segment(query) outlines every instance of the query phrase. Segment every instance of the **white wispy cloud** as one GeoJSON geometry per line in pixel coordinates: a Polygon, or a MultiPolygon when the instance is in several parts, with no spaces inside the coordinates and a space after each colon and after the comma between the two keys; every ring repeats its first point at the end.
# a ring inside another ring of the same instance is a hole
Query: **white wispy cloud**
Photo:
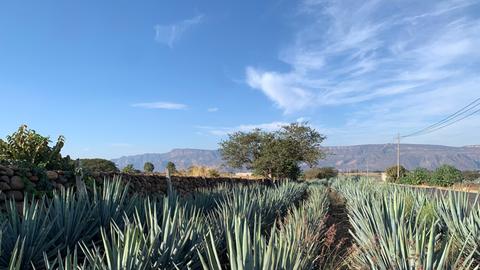
{"type": "Polygon", "coordinates": [[[207,111],[210,112],[218,112],[219,110],[219,108],[215,107],[210,107],[212,108],[208,108],[207,111]]]}
{"type": "Polygon", "coordinates": [[[231,133],[238,131],[246,132],[251,131],[255,129],[261,129],[265,131],[272,131],[277,130],[283,126],[288,125],[288,122],[278,121],[273,121],[275,122],[256,124],[243,124],[236,126],[229,127],[207,126],[196,126],[195,128],[203,130],[212,135],[219,136],[224,136],[231,133]]]}
{"type": "Polygon", "coordinates": [[[203,22],[205,15],[201,14],[191,18],[183,20],[179,22],[171,24],[165,25],[155,25],[154,30],[155,28],[155,41],[166,45],[173,49],[174,44],[179,41],[184,34],[193,27],[203,22]]]}
{"type": "Polygon", "coordinates": [[[186,109],[189,107],[185,104],[168,102],[148,102],[146,103],[139,103],[131,104],[132,107],[136,107],[148,109],[158,109],[177,110],[181,110],[186,109]]]}
{"type": "MultiPolygon", "coordinates": [[[[291,44],[279,53],[279,59],[290,66],[290,71],[267,70],[253,66],[246,67],[246,83],[251,87],[259,90],[287,114],[313,108],[370,102],[380,106],[386,106],[391,99],[405,98],[415,100],[417,96],[427,93],[435,95],[440,87],[447,88],[454,92],[459,90],[454,85],[474,80],[480,72],[480,17],[478,1],[424,1],[420,3],[412,1],[397,1],[393,2],[372,0],[362,1],[326,1],[311,0],[302,2],[297,15],[304,21],[308,21],[307,25],[302,25],[291,44]]],[[[464,90],[471,96],[479,90],[468,83],[472,88],[464,90]]]]}

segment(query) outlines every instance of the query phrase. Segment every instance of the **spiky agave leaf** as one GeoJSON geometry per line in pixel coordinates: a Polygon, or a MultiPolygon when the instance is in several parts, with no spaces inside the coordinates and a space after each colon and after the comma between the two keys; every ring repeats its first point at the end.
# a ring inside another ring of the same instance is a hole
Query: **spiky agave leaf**
{"type": "Polygon", "coordinates": [[[45,265],[44,269],[47,270],[82,270],[87,269],[84,263],[80,263],[78,258],[77,249],[75,249],[73,255],[68,249],[65,256],[62,256],[59,252],[55,259],[51,261],[49,259],[45,254],[44,256],[45,265]]]}
{"type": "Polygon", "coordinates": [[[452,239],[441,230],[441,223],[438,219],[429,225],[418,213],[422,206],[417,203],[426,201],[413,195],[416,191],[387,187],[373,188],[366,185],[362,187],[351,183],[336,186],[347,196],[349,215],[353,230],[352,234],[357,244],[358,251],[351,258],[353,264],[360,268],[364,267],[372,269],[467,269],[472,263],[471,257],[466,257],[461,254],[452,252],[452,239]],[[365,192],[365,189],[370,189],[370,192],[365,192]]]}
{"type": "Polygon", "coordinates": [[[87,196],[80,196],[71,188],[63,189],[59,192],[55,192],[53,197],[48,205],[50,216],[53,225],[52,229],[55,231],[62,231],[56,243],[56,246],[59,252],[63,254],[69,249],[74,249],[79,242],[90,242],[93,237],[99,233],[100,226],[98,220],[96,218],[92,203],[87,196]]]}
{"type": "Polygon", "coordinates": [[[29,269],[32,265],[35,266],[43,265],[43,253],[45,252],[50,255],[56,253],[54,245],[62,231],[56,231],[52,230],[54,220],[49,220],[49,209],[45,207],[45,199],[29,202],[26,197],[24,200],[22,213],[19,212],[14,201],[9,201],[7,211],[7,220],[2,226],[1,230],[2,234],[1,252],[0,259],[0,267],[6,267],[10,264],[10,260],[20,248],[22,253],[15,255],[21,265],[21,269],[29,269]],[[22,247],[19,246],[20,241],[22,247]]]}
{"type": "MultiPolygon", "coordinates": [[[[295,233],[282,233],[273,227],[268,240],[261,234],[261,219],[255,219],[252,230],[247,220],[238,216],[231,219],[232,224],[225,227],[228,263],[229,269],[236,270],[247,270],[302,269],[308,269],[309,263],[303,256],[295,233]]],[[[202,266],[204,270],[211,269],[227,269],[222,267],[221,260],[212,234],[210,232],[205,238],[207,253],[205,257],[201,255],[202,266]]]]}

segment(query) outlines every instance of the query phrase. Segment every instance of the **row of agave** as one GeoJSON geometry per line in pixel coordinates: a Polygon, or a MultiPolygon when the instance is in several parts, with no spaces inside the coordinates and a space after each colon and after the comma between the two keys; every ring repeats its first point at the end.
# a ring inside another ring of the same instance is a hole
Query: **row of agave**
{"type": "Polygon", "coordinates": [[[22,214],[17,210],[14,202],[10,203],[0,229],[0,269],[209,269],[219,269],[227,267],[234,269],[306,269],[313,264],[315,254],[319,239],[321,223],[327,209],[325,191],[321,188],[308,188],[310,195],[308,201],[303,201],[307,193],[307,185],[289,182],[270,187],[259,185],[220,187],[214,190],[203,190],[186,197],[179,197],[174,192],[165,197],[155,198],[141,198],[128,195],[128,188],[122,185],[119,178],[104,183],[101,189],[95,188],[91,194],[81,195],[69,189],[56,193],[53,197],[34,201],[25,200],[22,214]]]}
{"type": "Polygon", "coordinates": [[[407,270],[420,269],[480,269],[479,251],[478,247],[480,234],[480,209],[479,205],[468,200],[468,195],[459,193],[434,194],[415,189],[386,185],[382,185],[364,180],[357,182],[347,181],[335,181],[333,187],[341,193],[346,199],[349,218],[352,228],[351,233],[356,244],[355,248],[349,259],[350,266],[355,269],[403,269],[407,270]]]}
{"type": "MultiPolygon", "coordinates": [[[[317,262],[326,229],[324,222],[328,207],[327,193],[325,187],[313,186],[309,188],[309,198],[296,208],[291,208],[285,218],[278,222],[277,226],[270,226],[270,230],[264,235],[262,224],[262,215],[254,214],[244,210],[250,207],[238,207],[235,197],[231,202],[234,207],[220,209],[218,213],[223,222],[220,223],[224,233],[223,241],[216,241],[215,234],[211,229],[205,238],[206,248],[206,255],[201,255],[201,260],[204,270],[219,270],[224,269],[245,270],[250,269],[255,270],[294,269],[313,269],[317,266],[317,262]]],[[[292,198],[281,198],[286,201],[292,198]]],[[[276,206],[270,205],[268,209],[276,206]]]]}

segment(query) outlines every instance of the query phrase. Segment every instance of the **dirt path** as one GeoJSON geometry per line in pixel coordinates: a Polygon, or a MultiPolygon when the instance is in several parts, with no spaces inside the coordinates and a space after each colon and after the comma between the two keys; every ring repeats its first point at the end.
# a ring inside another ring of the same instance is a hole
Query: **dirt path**
{"type": "Polygon", "coordinates": [[[327,216],[326,225],[327,231],[325,235],[325,246],[322,255],[324,257],[320,263],[320,269],[349,269],[344,265],[342,265],[348,255],[350,248],[352,245],[352,238],[349,232],[352,228],[350,224],[344,198],[334,190],[330,189],[328,196],[330,204],[327,216]]]}

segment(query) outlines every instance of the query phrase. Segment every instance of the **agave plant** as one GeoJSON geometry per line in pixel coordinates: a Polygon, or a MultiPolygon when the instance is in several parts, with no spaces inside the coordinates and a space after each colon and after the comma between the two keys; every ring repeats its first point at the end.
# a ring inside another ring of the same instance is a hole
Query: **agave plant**
{"type": "Polygon", "coordinates": [[[86,242],[90,242],[94,236],[98,234],[100,227],[93,208],[93,204],[87,196],[81,196],[77,195],[73,188],[63,189],[59,192],[56,192],[48,205],[50,217],[53,227],[53,231],[61,232],[56,242],[56,248],[64,254],[68,250],[74,249],[78,243],[82,241],[86,242]]]}
{"type": "Polygon", "coordinates": [[[421,202],[426,203],[426,199],[414,191],[385,187],[379,188],[364,186],[357,186],[351,183],[347,183],[342,186],[337,186],[346,195],[348,206],[350,221],[353,228],[352,234],[357,246],[357,250],[350,259],[350,264],[357,268],[380,269],[469,269],[475,267],[472,256],[464,256],[464,252],[456,252],[452,248],[453,240],[443,229],[440,221],[435,217],[433,222],[428,223],[425,217],[420,215],[422,208],[421,202]],[[364,192],[367,188],[374,192],[364,192]],[[413,193],[420,196],[412,196],[413,193]]]}
{"type": "Polygon", "coordinates": [[[253,270],[294,269],[306,269],[307,262],[302,256],[295,234],[279,235],[274,227],[268,240],[262,235],[260,226],[261,220],[256,218],[252,230],[246,220],[238,216],[232,219],[232,224],[226,226],[227,256],[229,261],[222,265],[222,259],[215,244],[215,241],[212,233],[208,233],[205,239],[207,252],[205,259],[201,254],[201,260],[203,269],[217,270],[222,269],[242,270],[245,269],[253,270]],[[229,268],[224,268],[227,264],[229,268]]]}
{"type": "Polygon", "coordinates": [[[130,215],[133,211],[136,202],[135,197],[128,198],[128,185],[123,184],[121,177],[115,176],[112,179],[104,180],[101,191],[95,184],[93,191],[93,206],[95,218],[101,227],[108,228],[113,220],[118,225],[122,224],[124,215],[130,215]]]}
{"type": "Polygon", "coordinates": [[[469,256],[470,253],[473,253],[476,263],[480,265],[480,208],[478,204],[478,195],[473,202],[469,199],[470,194],[462,192],[453,192],[451,191],[443,195],[439,201],[437,209],[443,221],[448,228],[450,234],[455,241],[454,244],[457,249],[466,246],[466,251],[465,256],[469,256]]]}
{"type": "Polygon", "coordinates": [[[101,229],[102,246],[94,245],[94,249],[89,249],[87,245],[83,244],[82,249],[88,261],[87,265],[99,269],[188,269],[194,267],[198,261],[196,248],[202,240],[203,224],[197,211],[188,213],[179,203],[171,203],[170,198],[164,197],[161,211],[157,211],[157,203],[146,199],[142,207],[136,209],[136,213],[132,219],[126,218],[123,230],[112,221],[110,230],[101,229]]]}
{"type": "Polygon", "coordinates": [[[49,259],[45,254],[44,258],[45,264],[44,269],[47,270],[82,270],[86,269],[85,263],[80,263],[78,258],[77,249],[75,249],[73,254],[70,253],[70,250],[68,250],[65,257],[63,257],[59,252],[57,256],[54,260],[49,260],[49,259]]]}
{"type": "Polygon", "coordinates": [[[46,208],[44,200],[29,202],[26,197],[23,204],[23,210],[20,214],[14,201],[9,201],[7,211],[7,221],[1,226],[1,244],[0,267],[6,268],[12,265],[12,258],[17,262],[13,263],[20,266],[20,269],[28,269],[34,266],[43,265],[43,253],[51,255],[55,253],[55,243],[63,231],[53,231],[53,222],[49,218],[49,209],[46,208]]]}

